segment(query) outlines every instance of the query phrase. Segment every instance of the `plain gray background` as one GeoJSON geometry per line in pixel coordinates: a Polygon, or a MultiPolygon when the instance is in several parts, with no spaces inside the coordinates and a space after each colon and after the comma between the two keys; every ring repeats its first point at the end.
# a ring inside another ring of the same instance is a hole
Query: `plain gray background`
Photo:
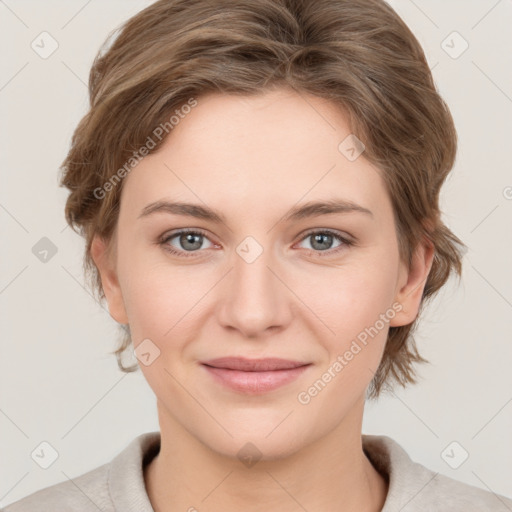
{"type": "MultiPolygon", "coordinates": [[[[26,1],[0,0],[0,34],[4,59],[0,70],[1,150],[0,226],[3,244],[0,279],[1,334],[0,381],[0,506],[4,506],[36,490],[79,475],[111,460],[138,434],[158,429],[155,398],[140,372],[128,375],[121,373],[112,354],[118,329],[106,310],[98,305],[84,287],[82,268],[83,240],[66,226],[63,213],[66,191],[57,186],[58,169],[68,149],[72,132],[87,108],[87,79],[92,60],[108,33],[151,2],[139,0],[108,0],[26,1]],[[46,440],[59,455],[48,469],[41,468],[30,455],[46,440]],[[54,244],[57,252],[43,263],[32,251],[44,236],[54,244]],[[59,46],[52,54],[43,58],[30,46],[34,40],[41,48],[45,36],[44,51],[50,51],[53,38],[59,46]]],[[[512,95],[511,47],[512,5],[511,0],[397,0],[390,2],[423,45],[438,88],[452,111],[459,135],[459,150],[456,165],[442,192],[443,221],[468,245],[461,285],[452,280],[425,313],[416,337],[420,351],[432,364],[420,366],[421,383],[406,390],[399,388],[366,408],[363,433],[389,435],[402,445],[413,459],[438,472],[476,486],[512,497],[512,276],[512,174],[511,169],[512,95]]]]}

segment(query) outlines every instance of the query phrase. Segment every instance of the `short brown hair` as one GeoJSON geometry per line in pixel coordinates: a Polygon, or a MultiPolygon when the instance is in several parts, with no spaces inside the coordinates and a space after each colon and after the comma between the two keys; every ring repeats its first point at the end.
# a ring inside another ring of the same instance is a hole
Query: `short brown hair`
{"type": "MultiPolygon", "coordinates": [[[[423,291],[421,307],[444,285],[454,270],[460,279],[464,244],[440,221],[439,190],[455,162],[457,135],[449,109],[437,91],[422,48],[412,32],[384,0],[161,0],[147,7],[110,34],[95,59],[89,77],[90,108],[75,130],[69,152],[62,165],[61,185],[69,189],[65,212],[67,222],[86,239],[84,269],[99,300],[104,298],[100,276],[90,254],[91,243],[95,233],[110,242],[118,220],[122,180],[112,181],[121,168],[146,141],[157,126],[168,121],[169,115],[193,99],[210,92],[254,96],[274,87],[288,87],[329,100],[348,114],[352,131],[365,145],[365,158],[381,169],[392,201],[401,260],[410,264],[413,251],[424,238],[435,248],[433,263],[423,291]],[[107,194],[102,188],[110,180],[107,194]],[[98,198],[98,189],[105,197],[98,198]]],[[[368,398],[376,398],[385,384],[395,381],[402,385],[417,382],[413,362],[428,362],[419,354],[412,336],[418,317],[410,325],[390,328],[382,361],[369,387],[368,398]]],[[[115,352],[121,371],[135,371],[139,365],[125,368],[121,357],[131,344],[128,328],[115,352]]]]}

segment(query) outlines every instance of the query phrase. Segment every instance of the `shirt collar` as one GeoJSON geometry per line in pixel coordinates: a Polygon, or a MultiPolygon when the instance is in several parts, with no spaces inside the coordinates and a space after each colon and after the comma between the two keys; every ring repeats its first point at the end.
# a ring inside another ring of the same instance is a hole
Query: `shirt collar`
{"type": "MultiPolygon", "coordinates": [[[[437,474],[421,465],[413,462],[403,448],[395,441],[387,436],[367,435],[362,434],[363,451],[376,469],[389,483],[387,496],[382,512],[396,512],[396,505],[404,506],[415,498],[421,491],[437,474]]],[[[128,446],[112,460],[109,466],[108,484],[110,495],[116,509],[125,512],[154,512],[145,487],[143,467],[158,453],[160,446],[160,431],[155,431],[142,434],[132,440],[128,446]]]]}

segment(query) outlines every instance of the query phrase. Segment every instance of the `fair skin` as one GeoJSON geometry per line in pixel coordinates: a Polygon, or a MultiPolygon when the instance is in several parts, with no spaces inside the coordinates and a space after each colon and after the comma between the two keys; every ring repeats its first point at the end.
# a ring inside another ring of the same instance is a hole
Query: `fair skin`
{"type": "Polygon", "coordinates": [[[389,327],[410,324],[417,316],[424,284],[432,263],[433,251],[430,245],[418,245],[410,270],[400,261],[392,207],[380,172],[363,157],[350,162],[337,147],[351,132],[345,115],[326,100],[285,89],[248,97],[213,94],[198,98],[198,105],[176,126],[157,152],[148,156],[125,178],[113,253],[107,253],[104,241],[95,237],[91,254],[99,269],[110,313],[116,321],[130,326],[134,348],[148,338],[161,352],[150,365],[139,365],[156,396],[161,438],[161,450],[144,471],[146,490],[155,511],[293,511],[380,511],[386,499],[387,483],[363,453],[361,436],[365,392],[381,360],[389,327]],[[234,391],[216,382],[200,362],[223,356],[278,357],[312,363],[297,379],[271,392],[254,395],[234,391]],[[297,395],[314,384],[365,327],[370,326],[396,302],[403,307],[365,347],[307,404],[299,403],[297,395]],[[346,199],[372,211],[372,215],[354,210],[291,220],[283,218],[290,209],[308,202],[333,199],[346,199]],[[160,200],[187,202],[214,209],[225,217],[224,223],[161,211],[139,217],[145,206],[160,200]],[[236,249],[250,235],[264,251],[249,264],[236,249]],[[248,468],[236,455],[248,441],[257,447],[262,458],[248,468]],[[333,236],[320,246],[309,232],[327,229],[356,241],[348,246],[333,236]],[[170,233],[180,228],[200,229],[206,233],[191,239],[170,233]],[[178,251],[180,255],[170,254],[165,245],[178,251]]]}

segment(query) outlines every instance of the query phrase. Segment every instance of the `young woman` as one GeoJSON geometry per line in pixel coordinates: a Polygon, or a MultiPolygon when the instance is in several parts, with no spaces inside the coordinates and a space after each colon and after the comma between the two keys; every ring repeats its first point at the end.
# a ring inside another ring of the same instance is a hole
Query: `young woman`
{"type": "Polygon", "coordinates": [[[487,511],[512,510],[512,500],[443,476],[411,460],[401,446],[389,437],[361,434],[365,399],[376,399],[385,386],[415,382],[414,364],[423,361],[410,336],[421,308],[443,286],[452,273],[461,274],[463,243],[442,223],[439,206],[440,188],[455,162],[456,133],[450,112],[436,89],[421,46],[397,14],[383,0],[160,0],[130,19],[97,58],[90,73],[90,110],[77,127],[63,170],[62,184],[70,190],[65,212],[69,224],[86,238],[86,264],[93,286],[125,333],[116,354],[123,372],[140,368],[157,398],[160,431],[140,435],[111,462],[78,477],[41,490],[5,508],[7,512],[51,510],[166,512],[219,511],[487,511]],[[139,365],[126,369],[122,355],[134,350],[139,365]]]}

